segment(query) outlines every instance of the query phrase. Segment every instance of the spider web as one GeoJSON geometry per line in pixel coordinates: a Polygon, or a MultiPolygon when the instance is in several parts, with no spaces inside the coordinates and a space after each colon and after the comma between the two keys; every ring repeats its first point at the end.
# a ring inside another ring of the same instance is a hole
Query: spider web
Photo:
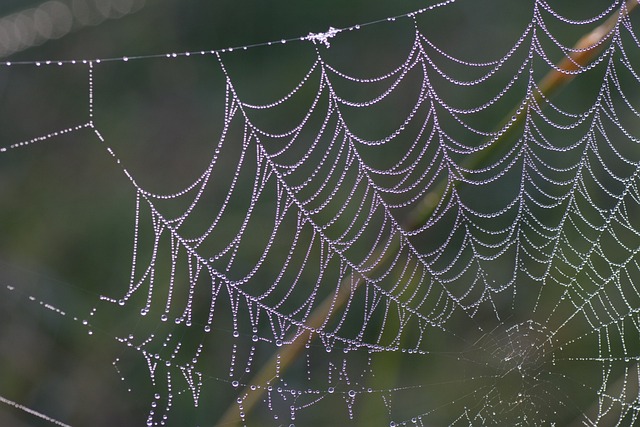
{"type": "MultiPolygon", "coordinates": [[[[138,57],[1,63],[4,70],[29,80],[60,73],[86,102],[77,113],[87,119],[63,128],[42,120],[48,131],[1,146],[2,163],[26,162],[50,149],[62,175],[69,153],[91,149],[91,165],[109,172],[134,235],[127,238],[132,255],[126,261],[121,247],[109,268],[130,269],[129,279],[96,271],[89,296],[74,304],[67,285],[48,283],[49,294],[24,282],[24,271],[7,280],[5,294],[73,323],[85,333],[78,340],[88,347],[100,339],[114,349],[110,370],[121,382],[121,392],[140,406],[127,422],[136,425],[211,425],[231,406],[230,419],[241,424],[372,425],[635,425],[638,417],[640,302],[638,253],[640,245],[638,118],[638,41],[629,4],[618,1],[578,18],[543,0],[537,0],[520,13],[521,34],[488,59],[448,44],[428,29],[455,5],[451,0],[396,18],[248,47],[138,57]],[[166,116],[179,123],[169,146],[143,125],[163,120],[144,116],[145,103],[166,103],[156,91],[180,74],[182,89],[203,91],[210,99],[202,113],[186,110],[180,101],[166,105],[166,116]],[[551,73],[574,82],[552,98],[544,77],[551,73]],[[268,51],[272,65],[244,74],[257,50],[268,51]],[[132,123],[110,123],[110,104],[125,107],[132,123]],[[362,48],[387,33],[401,34],[403,48],[380,41],[373,50],[362,48]],[[571,47],[578,36],[605,28],[588,46],[571,47]],[[113,91],[105,85],[119,77],[140,91],[113,91]],[[285,72],[285,90],[269,79],[285,72]],[[163,71],[153,84],[147,82],[150,69],[163,71]],[[579,58],[595,54],[587,65],[579,58]]],[[[3,392],[2,402],[52,424],[67,425],[48,404],[26,404],[3,392]]],[[[94,186],[87,196],[102,209],[97,190],[94,186]]]]}

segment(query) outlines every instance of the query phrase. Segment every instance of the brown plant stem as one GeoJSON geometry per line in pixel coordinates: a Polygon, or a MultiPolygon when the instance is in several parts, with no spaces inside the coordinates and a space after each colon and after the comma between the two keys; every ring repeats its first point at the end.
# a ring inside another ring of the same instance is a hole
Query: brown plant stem
{"type": "MultiPolygon", "coordinates": [[[[573,80],[575,76],[574,72],[587,65],[600,53],[605,45],[604,41],[614,29],[622,15],[626,15],[638,6],[638,0],[628,0],[620,12],[613,15],[602,24],[578,40],[574,47],[577,51],[570,54],[560,61],[558,65],[559,70],[553,69],[538,83],[538,91],[533,93],[532,99],[524,100],[519,107],[513,110],[502,123],[499,134],[488,148],[477,154],[468,158],[462,165],[465,169],[471,169],[479,165],[499,149],[503,149],[502,143],[521,127],[527,116],[527,104],[531,102],[537,103],[551,96],[573,80]]],[[[239,394],[242,400],[242,406],[245,416],[249,414],[262,397],[268,384],[275,378],[276,365],[279,365],[279,374],[283,373],[298,357],[308,342],[314,338],[313,330],[320,330],[336,310],[347,302],[355,289],[364,283],[364,279],[349,276],[342,281],[336,293],[329,296],[318,306],[313,311],[305,324],[309,328],[292,339],[289,343],[278,350],[251,380],[249,384],[258,385],[253,391],[248,384],[239,394]]],[[[408,215],[403,225],[404,230],[414,230],[431,216],[443,198],[453,190],[452,186],[445,181],[441,181],[428,193],[408,215]]],[[[225,412],[218,423],[218,427],[238,425],[241,421],[235,403],[225,412]]],[[[377,265],[373,266],[372,274],[396,252],[389,247],[384,254],[376,254],[370,258],[379,260],[377,265]]]]}

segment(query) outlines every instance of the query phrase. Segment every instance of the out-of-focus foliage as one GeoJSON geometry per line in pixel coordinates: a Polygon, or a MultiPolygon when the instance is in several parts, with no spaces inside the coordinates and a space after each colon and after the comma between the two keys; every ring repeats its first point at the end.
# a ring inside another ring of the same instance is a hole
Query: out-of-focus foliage
{"type": "MultiPolygon", "coordinates": [[[[135,193],[125,176],[89,134],[80,132],[0,157],[0,286],[15,285],[18,292],[0,293],[0,395],[73,425],[143,425],[149,408],[145,399],[137,399],[136,388],[143,388],[149,377],[142,371],[122,381],[112,363],[123,352],[111,332],[140,321],[139,311],[102,320],[109,324],[89,338],[81,323],[102,294],[116,295],[127,288],[132,251],[135,193]],[[41,306],[40,301],[59,307],[68,314],[64,318],[41,306]]],[[[335,0],[327,1],[199,0],[148,0],[139,12],[93,26],[79,28],[62,37],[12,55],[10,61],[105,58],[206,50],[285,39],[398,15],[426,6],[418,0],[395,1],[335,0]]],[[[224,77],[214,56],[169,62],[164,57],[125,67],[120,63],[104,63],[95,75],[95,119],[111,144],[118,149],[141,185],[161,192],[175,191],[198,176],[221,129],[224,104],[224,77]]],[[[0,68],[0,147],[88,121],[88,81],[85,67],[12,68],[0,68]]],[[[503,1],[480,2],[463,0],[422,19],[423,31],[445,51],[480,62],[502,56],[532,17],[521,13],[521,2],[503,1]]],[[[303,76],[313,57],[313,44],[305,42],[261,48],[225,57],[238,90],[256,102],[265,102],[285,93],[303,76]]],[[[337,45],[328,55],[344,69],[370,69],[373,75],[397,63],[413,44],[411,21],[372,26],[349,46],[337,45]]],[[[170,425],[211,425],[236,397],[227,389],[217,395],[215,374],[205,382],[210,399],[204,404],[212,418],[191,419],[188,410],[178,410],[170,425]]],[[[0,406],[0,425],[22,426],[51,424],[8,406],[0,406]]],[[[392,353],[380,368],[381,376],[408,375],[392,353]]],[[[0,3],[0,15],[7,15],[41,3],[15,0],[0,3]]],[[[222,349],[220,355],[208,354],[207,360],[222,377],[229,361],[222,349]]],[[[364,408],[359,416],[363,423],[376,422],[381,408],[364,408]]],[[[572,102],[579,104],[591,82],[579,82],[572,102]]],[[[573,2],[570,7],[597,11],[599,1],[573,2]]],[[[580,37],[567,29],[567,43],[580,37]]],[[[435,367],[414,367],[419,374],[435,367]]],[[[493,118],[497,127],[503,116],[493,118]]]]}

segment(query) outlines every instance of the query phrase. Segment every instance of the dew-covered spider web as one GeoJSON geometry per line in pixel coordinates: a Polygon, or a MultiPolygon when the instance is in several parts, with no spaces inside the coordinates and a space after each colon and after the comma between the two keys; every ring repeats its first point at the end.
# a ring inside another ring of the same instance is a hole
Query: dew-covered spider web
{"type": "Polygon", "coordinates": [[[0,272],[3,326],[0,330],[0,414],[13,425],[217,425],[508,426],[630,426],[640,424],[640,139],[640,47],[636,1],[588,2],[478,2],[450,0],[380,21],[327,29],[254,45],[143,56],[36,60],[24,56],[0,61],[3,96],[0,118],[0,272]]]}

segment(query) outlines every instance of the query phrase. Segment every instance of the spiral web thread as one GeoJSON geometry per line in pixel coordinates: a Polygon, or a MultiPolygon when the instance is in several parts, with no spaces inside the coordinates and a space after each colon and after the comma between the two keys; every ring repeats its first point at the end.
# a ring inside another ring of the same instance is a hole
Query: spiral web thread
{"type": "MultiPolygon", "coordinates": [[[[313,64],[287,95],[263,105],[245,102],[226,60],[243,48],[168,54],[164,60],[208,55],[217,61],[225,79],[224,127],[211,149],[210,163],[193,183],[170,195],[153,192],[138,184],[94,121],[94,79],[105,62],[133,63],[153,57],[11,63],[2,66],[49,67],[85,66],[89,77],[89,122],[1,148],[3,154],[89,128],[128,178],[136,193],[132,268],[129,287],[118,296],[101,296],[100,300],[121,310],[136,310],[153,325],[152,333],[140,328],[114,338],[144,361],[153,388],[147,425],[172,424],[171,411],[177,399],[189,400],[194,411],[202,410],[205,388],[225,388],[235,394],[239,422],[252,423],[243,403],[250,393],[260,393],[265,416],[275,423],[304,421],[305,414],[331,400],[346,409],[332,414],[336,423],[358,422],[362,402],[370,399],[386,409],[383,425],[563,425],[574,419],[580,425],[634,425],[638,420],[640,273],[640,214],[638,128],[638,40],[626,4],[616,1],[591,18],[577,20],[562,15],[544,0],[533,2],[530,22],[506,54],[482,63],[452,57],[422,32],[419,19],[452,1],[396,18],[415,22],[414,40],[404,60],[380,76],[358,77],[342,71],[326,59],[345,33],[360,31],[362,25],[269,44],[303,42],[316,51],[313,64]],[[378,359],[395,353],[409,364],[433,364],[447,371],[446,385],[457,391],[441,403],[435,395],[443,384],[435,377],[404,378],[405,384],[374,385],[378,359]],[[536,83],[546,72],[552,70],[599,83],[579,112],[550,99],[536,83]],[[279,360],[269,382],[251,382],[260,354],[277,353],[298,340],[305,340],[302,374],[290,377],[279,360]],[[616,23],[597,45],[578,49],[564,45],[552,30],[561,23],[587,31],[611,18],[616,23]],[[353,130],[376,120],[370,109],[402,109],[403,115],[384,136],[372,138],[353,130]],[[304,111],[293,126],[262,125],[261,115],[279,111],[304,111]],[[210,347],[228,344],[227,377],[211,373],[210,347]],[[566,69],[555,66],[557,53],[570,57],[592,49],[601,49],[595,60],[566,69]],[[497,130],[480,118],[501,112],[519,102],[510,120],[497,130]],[[409,225],[411,214],[435,194],[439,197],[431,214],[409,225]],[[484,94],[484,100],[473,105],[448,97],[460,90],[484,94]],[[310,320],[324,301],[330,302],[327,314],[318,325],[310,320]],[[416,396],[410,408],[402,406],[403,396],[416,396]],[[191,220],[205,212],[206,226],[191,220]],[[218,327],[226,315],[228,330],[218,327]],[[396,95],[401,94],[404,107],[398,107],[396,95]],[[213,343],[209,334],[224,337],[213,343]]],[[[91,317],[83,323],[91,330],[91,317]]]]}

